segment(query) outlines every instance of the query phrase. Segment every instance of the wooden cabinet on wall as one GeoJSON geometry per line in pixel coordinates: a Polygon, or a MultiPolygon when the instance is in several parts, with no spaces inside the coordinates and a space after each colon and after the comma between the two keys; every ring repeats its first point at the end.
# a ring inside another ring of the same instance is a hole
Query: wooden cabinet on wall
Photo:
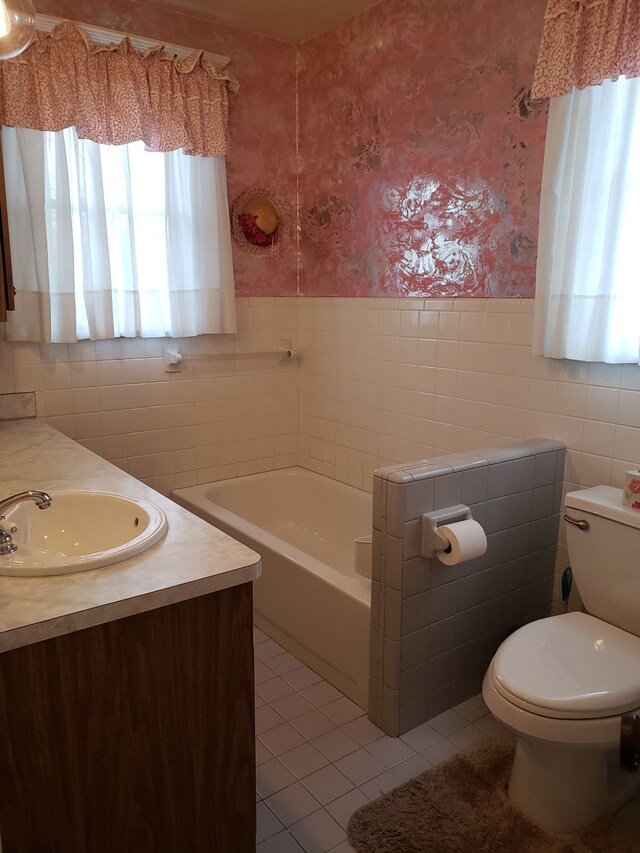
{"type": "Polygon", "coordinates": [[[2,153],[2,141],[0,135],[0,322],[5,322],[7,318],[7,310],[14,310],[14,293],[11,266],[6,198],[2,153]]]}

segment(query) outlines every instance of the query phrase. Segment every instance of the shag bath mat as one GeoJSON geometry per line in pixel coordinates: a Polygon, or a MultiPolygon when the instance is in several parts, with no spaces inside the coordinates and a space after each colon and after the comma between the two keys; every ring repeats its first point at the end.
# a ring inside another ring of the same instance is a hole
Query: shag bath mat
{"type": "Polygon", "coordinates": [[[640,823],[637,819],[640,807],[632,806],[633,818],[620,815],[600,820],[590,828],[579,833],[556,835],[545,832],[509,803],[506,792],[514,751],[513,744],[504,740],[488,739],[469,751],[459,754],[444,764],[406,783],[355,812],[348,825],[349,841],[358,853],[492,853],[638,853],[640,849],[640,823]]]}

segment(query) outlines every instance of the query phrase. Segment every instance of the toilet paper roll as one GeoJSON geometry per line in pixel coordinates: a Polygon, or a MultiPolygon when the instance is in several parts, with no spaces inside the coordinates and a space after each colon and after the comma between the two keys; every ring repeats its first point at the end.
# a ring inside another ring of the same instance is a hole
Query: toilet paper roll
{"type": "Polygon", "coordinates": [[[473,559],[484,554],[487,548],[487,541],[485,533],[481,525],[473,519],[468,519],[460,522],[439,526],[438,530],[450,543],[448,550],[439,550],[435,552],[439,560],[446,565],[456,565],[461,562],[473,559]]]}

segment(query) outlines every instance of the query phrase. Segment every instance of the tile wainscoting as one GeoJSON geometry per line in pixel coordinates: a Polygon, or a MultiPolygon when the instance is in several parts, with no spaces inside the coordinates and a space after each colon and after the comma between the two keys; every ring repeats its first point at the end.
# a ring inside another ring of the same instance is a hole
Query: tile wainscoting
{"type": "Polygon", "coordinates": [[[543,440],[519,442],[504,448],[481,449],[467,454],[452,454],[407,465],[377,469],[374,476],[371,644],[369,714],[372,721],[390,735],[397,736],[478,693],[491,658],[508,633],[526,623],[551,614],[559,517],[562,495],[565,448],[561,442],[543,440]],[[422,514],[462,504],[468,506],[488,537],[485,555],[450,566],[422,553],[422,514]]]}

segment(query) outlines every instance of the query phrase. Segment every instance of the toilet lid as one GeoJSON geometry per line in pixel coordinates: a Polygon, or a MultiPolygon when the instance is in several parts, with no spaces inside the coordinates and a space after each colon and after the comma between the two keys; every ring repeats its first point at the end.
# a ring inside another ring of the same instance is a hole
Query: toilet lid
{"type": "Polygon", "coordinates": [[[608,716],[640,707],[640,638],[584,613],[570,613],[529,623],[506,639],[494,657],[492,668],[493,683],[498,691],[513,704],[540,715],[557,718],[592,718],[608,716]]]}

